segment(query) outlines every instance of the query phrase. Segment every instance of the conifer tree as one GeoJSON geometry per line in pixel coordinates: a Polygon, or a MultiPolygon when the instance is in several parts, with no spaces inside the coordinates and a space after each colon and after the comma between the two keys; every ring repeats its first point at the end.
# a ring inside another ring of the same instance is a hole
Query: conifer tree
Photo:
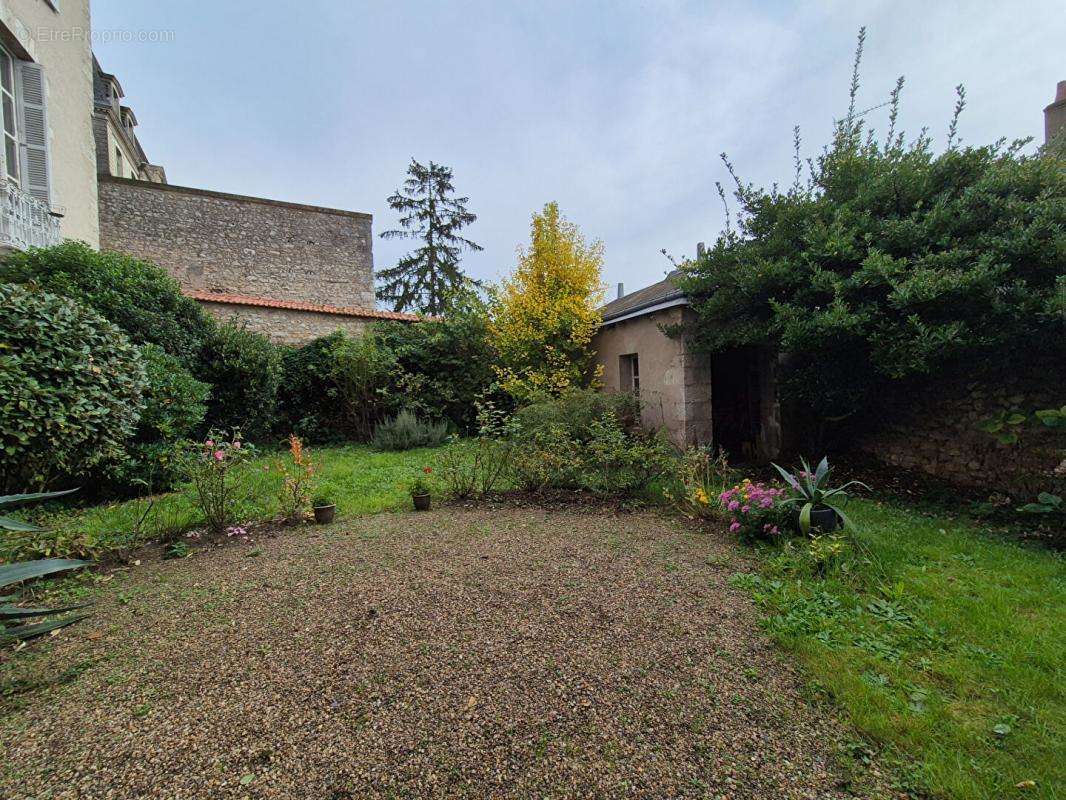
{"type": "Polygon", "coordinates": [[[387,199],[390,207],[400,213],[399,228],[385,231],[380,234],[383,239],[404,238],[421,240],[422,245],[399,260],[395,266],[378,272],[379,286],[376,297],[392,306],[395,311],[411,310],[434,315],[441,314],[445,309],[448,297],[454,295],[467,281],[460,268],[460,254],[463,248],[478,251],[484,248],[459,234],[462,229],[477,220],[476,215],[467,210],[468,197],[455,197],[451,168],[430,161],[428,167],[412,159],[404,186],[387,199]]]}

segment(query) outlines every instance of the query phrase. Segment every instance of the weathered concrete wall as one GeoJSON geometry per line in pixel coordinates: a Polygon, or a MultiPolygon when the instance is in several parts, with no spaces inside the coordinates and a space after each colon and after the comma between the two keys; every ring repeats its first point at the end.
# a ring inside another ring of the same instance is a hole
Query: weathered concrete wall
{"type": "Polygon", "coordinates": [[[1016,500],[1027,501],[1041,491],[1066,488],[1066,436],[1031,420],[1025,424],[1011,429],[1019,434],[1019,442],[1013,445],[999,444],[995,438],[979,428],[980,424],[1002,412],[1016,410],[1031,415],[1034,410],[1060,407],[1065,401],[1060,374],[1059,383],[1045,375],[1006,376],[995,386],[962,383],[940,387],[924,396],[914,396],[887,416],[876,431],[857,440],[858,449],[888,464],[924,472],[958,486],[1012,495],[1016,500]]]}
{"type": "Polygon", "coordinates": [[[99,179],[101,249],[125,252],[161,265],[187,289],[338,306],[374,309],[371,215],[111,177],[102,174],[99,179]]]}
{"type": "Polygon", "coordinates": [[[243,306],[205,302],[201,302],[202,307],[221,320],[247,324],[248,329],[265,335],[276,344],[301,345],[315,338],[328,335],[339,329],[357,335],[372,321],[333,314],[252,306],[243,306]]]}
{"type": "Polygon", "coordinates": [[[0,5],[0,22],[3,26],[5,43],[16,57],[39,63],[44,68],[50,154],[52,209],[63,215],[60,228],[63,238],[80,239],[95,247],[99,245],[95,143],[92,127],[93,75],[88,0],[64,0],[54,6],[41,0],[1,0],[0,5]]]}
{"type": "Polygon", "coordinates": [[[653,429],[664,428],[676,444],[683,446],[710,442],[712,430],[710,360],[708,356],[690,352],[686,341],[667,337],[659,326],[680,323],[687,310],[676,307],[602,327],[591,343],[596,352],[596,363],[602,367],[602,380],[606,391],[621,391],[621,356],[637,354],[639,363],[643,425],[653,429]]]}

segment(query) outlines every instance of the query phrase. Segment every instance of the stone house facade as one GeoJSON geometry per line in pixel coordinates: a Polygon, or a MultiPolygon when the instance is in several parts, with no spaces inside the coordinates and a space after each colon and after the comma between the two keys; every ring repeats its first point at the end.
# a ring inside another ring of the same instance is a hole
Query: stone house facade
{"type": "Polygon", "coordinates": [[[592,341],[604,389],[609,392],[626,391],[640,396],[644,426],[664,430],[679,447],[712,444],[721,445],[738,457],[775,458],[782,448],[782,429],[771,360],[762,354],[742,352],[713,357],[696,351],[685,334],[669,335],[671,329],[681,329],[695,319],[687,298],[676,285],[676,271],[662,281],[626,296],[620,285],[618,298],[602,308],[603,324],[592,341]]]}

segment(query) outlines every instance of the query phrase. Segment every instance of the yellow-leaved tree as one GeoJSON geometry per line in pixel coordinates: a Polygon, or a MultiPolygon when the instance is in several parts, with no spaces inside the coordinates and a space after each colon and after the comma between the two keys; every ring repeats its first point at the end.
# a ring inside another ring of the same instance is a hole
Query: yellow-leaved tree
{"type": "Polygon", "coordinates": [[[541,213],[533,214],[530,247],[519,250],[518,268],[499,288],[493,302],[491,329],[498,357],[495,368],[501,386],[520,402],[546,395],[556,395],[569,387],[582,385],[590,376],[592,356],[591,340],[602,321],[598,309],[603,299],[601,276],[603,245],[598,241],[587,244],[577,227],[560,214],[557,203],[550,202],[541,213]]]}

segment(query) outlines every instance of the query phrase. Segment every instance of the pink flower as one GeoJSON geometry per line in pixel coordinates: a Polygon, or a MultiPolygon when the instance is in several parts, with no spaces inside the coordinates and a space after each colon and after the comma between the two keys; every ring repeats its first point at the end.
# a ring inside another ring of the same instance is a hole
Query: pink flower
{"type": "Polygon", "coordinates": [[[205,443],[205,447],[209,448],[214,447],[215,443],[214,441],[209,439],[205,443]]]}
{"type": "Polygon", "coordinates": [[[217,461],[222,461],[225,456],[224,452],[220,450],[216,450],[213,454],[214,459],[217,461]]]}
{"type": "Polygon", "coordinates": [[[240,449],[241,447],[241,442],[239,441],[234,441],[232,445],[234,449],[240,449]]]}
{"type": "Polygon", "coordinates": [[[734,533],[740,530],[741,526],[740,523],[734,520],[729,527],[729,530],[734,533]]]}
{"type": "Polygon", "coordinates": [[[733,500],[728,503],[727,509],[731,511],[737,510],[740,506],[739,501],[733,500]]]}
{"type": "Polygon", "coordinates": [[[745,505],[741,508],[741,512],[746,514],[750,512],[750,507],[749,505],[745,505]]]}

